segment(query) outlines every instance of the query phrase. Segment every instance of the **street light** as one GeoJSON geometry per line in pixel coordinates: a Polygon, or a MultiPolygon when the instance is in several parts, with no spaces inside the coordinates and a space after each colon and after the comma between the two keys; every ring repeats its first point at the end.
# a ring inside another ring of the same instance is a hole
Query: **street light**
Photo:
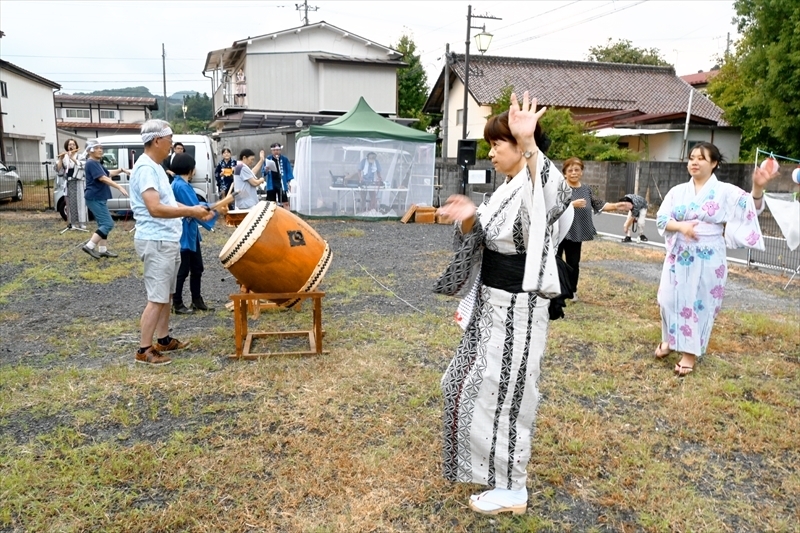
{"type": "Polygon", "coordinates": [[[183,98],[183,103],[182,107],[183,115],[183,119],[186,120],[186,114],[188,107],[187,109],[186,100],[186,95],[184,95],[183,98]]]}
{"type": "Polygon", "coordinates": [[[476,44],[479,51],[483,54],[487,51],[491,42],[493,35],[484,31],[475,36],[476,44]]]}

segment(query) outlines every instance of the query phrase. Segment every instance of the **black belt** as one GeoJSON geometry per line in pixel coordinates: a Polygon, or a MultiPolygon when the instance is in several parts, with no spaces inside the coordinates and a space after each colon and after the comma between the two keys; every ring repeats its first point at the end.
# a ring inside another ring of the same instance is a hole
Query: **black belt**
{"type": "Polygon", "coordinates": [[[481,269],[481,273],[482,283],[487,286],[503,290],[512,293],[523,293],[522,284],[525,270],[526,254],[520,254],[508,255],[500,253],[484,248],[481,269]]]}

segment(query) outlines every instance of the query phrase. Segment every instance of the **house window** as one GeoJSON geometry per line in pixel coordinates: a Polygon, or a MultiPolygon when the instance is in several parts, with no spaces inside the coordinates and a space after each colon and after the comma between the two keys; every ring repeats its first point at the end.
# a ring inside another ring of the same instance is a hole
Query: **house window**
{"type": "Polygon", "coordinates": [[[115,110],[102,110],[101,108],[100,113],[100,118],[103,119],[111,119],[116,120],[117,118],[117,111],[115,110]]]}
{"type": "Polygon", "coordinates": [[[456,111],[456,125],[459,125],[463,123],[464,109],[460,109],[456,111]]]}
{"type": "Polygon", "coordinates": [[[8,96],[7,83],[3,81],[0,81],[0,93],[2,97],[7,98],[8,98],[8,96]]]}
{"type": "Polygon", "coordinates": [[[55,158],[54,145],[53,143],[47,143],[45,144],[46,148],[46,159],[53,159],[55,158]]]}
{"type": "Polygon", "coordinates": [[[86,109],[65,109],[65,118],[84,118],[91,119],[91,115],[90,110],[86,109]]]}

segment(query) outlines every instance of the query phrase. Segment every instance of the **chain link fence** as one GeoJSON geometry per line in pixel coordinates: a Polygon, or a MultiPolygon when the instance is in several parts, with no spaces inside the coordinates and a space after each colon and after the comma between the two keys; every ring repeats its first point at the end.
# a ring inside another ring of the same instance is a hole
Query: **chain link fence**
{"type": "Polygon", "coordinates": [[[0,166],[0,211],[13,211],[28,210],[32,211],[51,210],[55,208],[53,195],[56,179],[55,166],[50,162],[23,162],[7,161],[5,165],[0,166]]]}

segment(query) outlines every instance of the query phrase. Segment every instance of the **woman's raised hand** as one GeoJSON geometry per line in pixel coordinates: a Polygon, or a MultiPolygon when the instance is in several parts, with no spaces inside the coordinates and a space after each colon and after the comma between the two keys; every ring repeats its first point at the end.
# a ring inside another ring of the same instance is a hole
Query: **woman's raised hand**
{"type": "Polygon", "coordinates": [[[536,98],[530,99],[528,90],[523,93],[523,101],[521,106],[515,93],[511,93],[511,105],[509,109],[509,118],[508,122],[510,131],[516,140],[518,145],[522,147],[526,147],[526,141],[532,141],[537,122],[547,109],[546,107],[536,110],[538,102],[536,98]]]}
{"type": "Polygon", "coordinates": [[[768,170],[759,167],[755,167],[752,177],[753,184],[757,186],[762,189],[766,188],[768,182],[778,176],[779,176],[779,170],[774,173],[770,174],[768,170]]]}

